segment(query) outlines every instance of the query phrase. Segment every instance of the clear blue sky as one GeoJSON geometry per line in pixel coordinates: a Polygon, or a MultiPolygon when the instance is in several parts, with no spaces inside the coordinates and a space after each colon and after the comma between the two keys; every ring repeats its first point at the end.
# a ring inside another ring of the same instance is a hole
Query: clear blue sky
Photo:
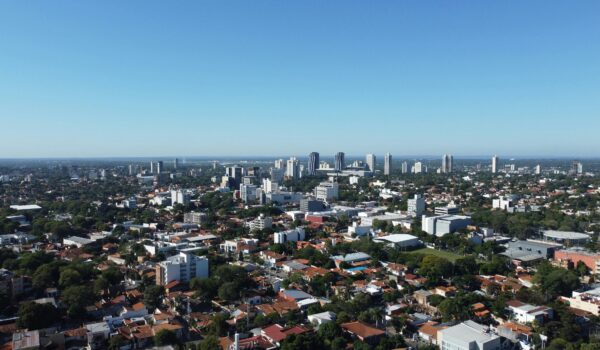
{"type": "Polygon", "coordinates": [[[339,151],[354,154],[391,152],[398,155],[432,154],[483,155],[600,156],[600,1],[348,1],[219,1],[6,1],[0,3],[0,157],[175,156],[210,155],[304,155],[314,150],[326,155],[339,151]]]}

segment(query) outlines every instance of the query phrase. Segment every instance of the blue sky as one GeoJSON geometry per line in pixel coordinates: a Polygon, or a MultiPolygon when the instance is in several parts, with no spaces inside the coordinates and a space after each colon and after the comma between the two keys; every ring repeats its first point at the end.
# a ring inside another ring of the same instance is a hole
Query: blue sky
{"type": "Polygon", "coordinates": [[[17,157],[303,155],[315,150],[327,155],[339,151],[354,154],[391,152],[398,155],[437,154],[535,156],[600,156],[600,1],[588,1],[142,1],[73,1],[1,1],[0,11],[0,158],[17,157]]]}

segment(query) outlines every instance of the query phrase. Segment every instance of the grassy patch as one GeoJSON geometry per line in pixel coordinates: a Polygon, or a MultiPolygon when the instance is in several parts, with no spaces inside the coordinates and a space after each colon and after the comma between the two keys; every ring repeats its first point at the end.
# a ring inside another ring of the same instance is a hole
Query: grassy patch
{"type": "Polygon", "coordinates": [[[463,256],[450,252],[446,251],[442,251],[429,248],[422,248],[417,250],[412,251],[408,252],[411,254],[415,254],[420,253],[418,254],[433,255],[441,257],[442,257],[451,261],[454,262],[458,259],[463,257],[463,256]]]}

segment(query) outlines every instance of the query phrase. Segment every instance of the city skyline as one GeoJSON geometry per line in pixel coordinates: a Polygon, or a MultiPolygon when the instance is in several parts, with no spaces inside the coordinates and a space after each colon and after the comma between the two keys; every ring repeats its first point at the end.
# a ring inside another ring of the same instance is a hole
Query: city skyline
{"type": "Polygon", "coordinates": [[[227,4],[184,2],[175,6],[152,2],[108,2],[78,3],[13,2],[0,4],[0,43],[4,53],[0,58],[0,117],[5,132],[0,139],[0,158],[186,156],[247,156],[275,154],[305,155],[308,148],[319,149],[321,154],[333,154],[343,148],[348,156],[370,153],[415,154],[498,154],[502,156],[597,157],[600,143],[594,132],[600,127],[598,65],[600,59],[599,28],[595,14],[600,11],[599,2],[553,3],[534,1],[523,3],[484,3],[464,0],[454,3],[395,3],[365,4],[360,2],[292,3],[283,4],[235,2],[234,10],[227,4]],[[152,141],[169,134],[170,142],[152,141]]]}

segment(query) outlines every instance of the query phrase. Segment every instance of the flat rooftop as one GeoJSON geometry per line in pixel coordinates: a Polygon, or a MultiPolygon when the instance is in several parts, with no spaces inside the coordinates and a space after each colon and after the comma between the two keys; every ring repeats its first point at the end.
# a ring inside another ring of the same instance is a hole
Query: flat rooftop
{"type": "Polygon", "coordinates": [[[543,233],[544,237],[561,240],[589,240],[590,236],[586,234],[577,232],[548,230],[543,233]]]}

